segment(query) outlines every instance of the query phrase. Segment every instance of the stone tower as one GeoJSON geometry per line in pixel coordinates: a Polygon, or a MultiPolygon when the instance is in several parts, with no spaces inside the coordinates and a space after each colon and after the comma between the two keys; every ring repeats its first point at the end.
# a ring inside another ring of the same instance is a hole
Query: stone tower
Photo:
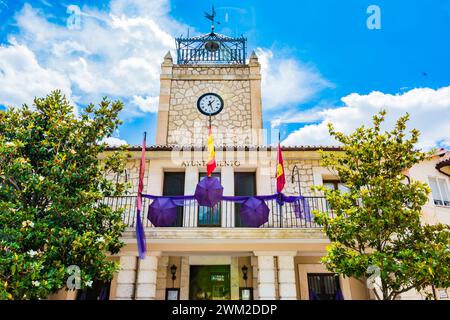
{"type": "Polygon", "coordinates": [[[206,145],[208,129],[210,119],[216,145],[258,145],[263,143],[262,138],[261,81],[260,64],[254,51],[247,62],[245,55],[246,45],[246,38],[230,38],[213,32],[199,37],[187,38],[177,38],[177,60],[175,64],[169,51],[161,64],[160,92],[156,141],[156,145],[206,145]],[[199,98],[208,93],[220,96],[223,103],[223,108],[219,114],[210,117],[201,112],[199,105],[199,98]]]}

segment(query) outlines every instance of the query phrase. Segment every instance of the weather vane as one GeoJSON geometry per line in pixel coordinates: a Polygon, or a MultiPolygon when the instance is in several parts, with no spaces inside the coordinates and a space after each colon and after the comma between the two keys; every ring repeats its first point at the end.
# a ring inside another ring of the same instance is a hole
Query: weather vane
{"type": "Polygon", "coordinates": [[[215,23],[220,24],[220,22],[215,20],[216,14],[214,7],[213,5],[212,8],[212,13],[210,14],[206,12],[205,13],[205,18],[206,18],[212,22],[211,29],[213,33],[214,31],[215,26],[214,25],[215,23]]]}

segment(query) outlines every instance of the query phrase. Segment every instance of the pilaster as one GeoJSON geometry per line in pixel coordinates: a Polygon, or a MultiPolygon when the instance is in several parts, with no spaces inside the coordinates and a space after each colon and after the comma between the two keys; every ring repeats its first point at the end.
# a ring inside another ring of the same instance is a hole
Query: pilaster
{"type": "Polygon", "coordinates": [[[158,260],[161,252],[152,252],[151,255],[146,256],[144,260],[139,260],[138,266],[137,285],[135,299],[140,300],[152,300],[156,299],[157,269],[158,271],[158,260]]]}
{"type": "Polygon", "coordinates": [[[292,252],[288,253],[283,253],[283,255],[277,255],[278,263],[278,280],[279,296],[280,300],[296,300],[297,298],[296,283],[294,258],[297,252],[292,252]]]}
{"type": "Polygon", "coordinates": [[[258,264],[258,293],[257,300],[276,300],[275,279],[275,268],[274,259],[275,253],[263,252],[254,252],[255,256],[257,256],[258,264]]]}
{"type": "Polygon", "coordinates": [[[118,274],[117,279],[116,294],[115,296],[117,300],[129,300],[133,299],[134,295],[136,275],[136,271],[137,257],[129,255],[131,256],[120,256],[120,265],[121,269],[118,274]]]}

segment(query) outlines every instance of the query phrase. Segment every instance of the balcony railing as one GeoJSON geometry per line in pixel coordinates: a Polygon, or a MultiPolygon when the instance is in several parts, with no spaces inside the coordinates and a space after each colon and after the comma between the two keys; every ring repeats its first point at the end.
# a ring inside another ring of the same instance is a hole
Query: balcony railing
{"type": "MultiPolygon", "coordinates": [[[[246,228],[240,218],[240,205],[230,201],[222,201],[214,208],[204,207],[198,206],[196,200],[185,200],[184,205],[179,206],[175,223],[170,227],[175,228],[203,228],[207,227],[226,228],[246,228]]],[[[313,221],[313,211],[318,210],[324,212],[328,212],[330,216],[334,216],[324,197],[305,197],[305,205],[301,207],[309,209],[303,210],[301,215],[294,209],[295,203],[285,203],[281,206],[274,200],[265,201],[270,210],[268,221],[258,228],[320,228],[320,226],[313,221]]],[[[134,227],[136,222],[136,196],[124,196],[120,197],[110,197],[104,198],[103,203],[111,206],[114,210],[123,209],[123,221],[127,227],[134,227]]],[[[148,208],[152,200],[143,197],[143,210],[141,218],[145,228],[154,228],[153,224],[147,218],[148,208]]]]}

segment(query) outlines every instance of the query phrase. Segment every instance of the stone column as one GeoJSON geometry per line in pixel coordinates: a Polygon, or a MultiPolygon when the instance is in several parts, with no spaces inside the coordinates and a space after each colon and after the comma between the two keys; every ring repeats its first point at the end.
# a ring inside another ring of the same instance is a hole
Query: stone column
{"type": "Polygon", "coordinates": [[[144,260],[139,260],[138,274],[137,279],[137,285],[135,299],[138,300],[152,300],[156,299],[157,269],[158,271],[158,259],[162,252],[150,252],[150,255],[146,256],[144,260]]]}
{"type": "Polygon", "coordinates": [[[282,252],[282,255],[277,255],[278,261],[278,272],[279,294],[280,300],[296,300],[297,298],[294,258],[297,252],[282,252]]]}
{"type": "Polygon", "coordinates": [[[180,300],[188,300],[189,298],[189,271],[190,273],[189,257],[182,257],[181,260],[180,289],[180,300]]]}
{"type": "Polygon", "coordinates": [[[167,145],[168,124],[169,118],[169,112],[171,89],[172,74],[173,64],[173,60],[169,51],[164,58],[164,60],[161,66],[160,85],[159,106],[157,120],[158,118],[156,137],[156,145],[167,145]]]}
{"type": "Polygon", "coordinates": [[[129,300],[133,299],[134,295],[135,284],[136,276],[136,267],[137,257],[132,255],[128,256],[120,256],[120,265],[121,269],[118,274],[117,278],[116,297],[117,300],[129,300]]]}
{"type": "Polygon", "coordinates": [[[261,83],[261,67],[255,52],[253,52],[250,57],[249,61],[250,71],[251,102],[252,133],[252,141],[253,145],[259,145],[263,144],[263,139],[262,130],[263,126],[262,113],[261,83]]]}
{"type": "Polygon", "coordinates": [[[253,256],[251,258],[252,273],[253,277],[252,279],[253,293],[253,299],[255,300],[257,299],[259,295],[258,286],[258,261],[257,257],[253,256]]]}
{"type": "Polygon", "coordinates": [[[255,256],[257,256],[258,262],[258,293],[257,300],[276,300],[275,279],[275,275],[274,256],[277,254],[273,252],[254,252],[255,256]]]}
{"type": "Polygon", "coordinates": [[[156,288],[156,299],[159,300],[165,300],[166,287],[167,281],[168,265],[169,261],[169,257],[167,256],[163,256],[159,258],[158,265],[157,275],[156,288]]]}
{"type": "Polygon", "coordinates": [[[230,283],[231,289],[231,300],[239,300],[239,266],[238,257],[231,257],[230,272],[230,279],[231,285],[230,283]]]}

